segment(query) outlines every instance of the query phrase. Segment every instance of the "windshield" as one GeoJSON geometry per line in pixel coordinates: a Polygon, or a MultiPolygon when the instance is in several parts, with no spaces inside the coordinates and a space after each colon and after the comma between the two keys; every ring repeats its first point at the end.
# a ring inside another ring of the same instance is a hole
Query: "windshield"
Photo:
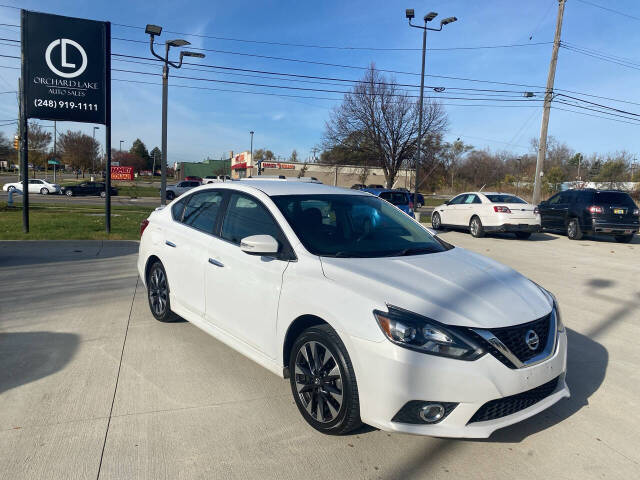
{"type": "Polygon", "coordinates": [[[503,194],[484,194],[492,203],[503,203],[522,204],[526,204],[527,202],[520,198],[513,195],[503,194]]]}
{"type": "Polygon", "coordinates": [[[285,217],[304,246],[312,253],[320,256],[343,257],[375,257],[412,255],[441,252],[453,247],[434,237],[399,209],[376,197],[356,195],[290,195],[272,197],[273,201],[285,217]]]}

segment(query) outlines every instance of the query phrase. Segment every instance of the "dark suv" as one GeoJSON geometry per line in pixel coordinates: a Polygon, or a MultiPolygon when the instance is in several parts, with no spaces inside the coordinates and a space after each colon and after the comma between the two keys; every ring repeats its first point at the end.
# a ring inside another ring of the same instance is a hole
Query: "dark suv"
{"type": "Polygon", "coordinates": [[[550,230],[560,230],[565,231],[570,239],[577,240],[581,239],[584,234],[606,234],[615,236],[616,241],[625,243],[630,242],[639,229],[639,210],[631,197],[625,192],[609,190],[583,189],[563,191],[553,196],[547,201],[540,203],[539,208],[542,228],[550,230]]]}

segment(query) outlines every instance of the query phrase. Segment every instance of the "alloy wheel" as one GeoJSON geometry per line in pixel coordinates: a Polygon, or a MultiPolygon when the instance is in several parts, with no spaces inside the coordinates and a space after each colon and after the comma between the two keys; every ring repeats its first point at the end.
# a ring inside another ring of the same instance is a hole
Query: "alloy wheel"
{"type": "Polygon", "coordinates": [[[439,214],[436,213],[433,217],[432,220],[432,225],[435,230],[439,229],[441,223],[439,214]]]}
{"type": "Polygon", "coordinates": [[[299,398],[307,413],[317,421],[323,423],[327,423],[336,419],[343,403],[343,384],[340,369],[333,355],[327,347],[318,341],[310,341],[303,344],[298,351],[295,361],[295,384],[299,398]]]}
{"type": "Polygon", "coordinates": [[[473,236],[476,236],[478,232],[479,228],[478,221],[477,219],[474,219],[471,224],[471,232],[473,236]]]}
{"type": "Polygon", "coordinates": [[[160,268],[155,268],[152,273],[149,280],[149,299],[151,307],[157,316],[162,316],[165,312],[167,306],[168,294],[168,287],[164,271],[160,268]]]}

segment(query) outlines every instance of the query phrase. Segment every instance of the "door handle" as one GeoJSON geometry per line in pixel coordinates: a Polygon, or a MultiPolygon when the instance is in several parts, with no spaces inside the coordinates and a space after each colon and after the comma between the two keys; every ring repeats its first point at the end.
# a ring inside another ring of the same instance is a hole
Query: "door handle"
{"type": "Polygon", "coordinates": [[[212,258],[209,258],[208,260],[210,264],[214,265],[218,267],[224,267],[224,264],[219,261],[212,258]]]}
{"type": "Polygon", "coordinates": [[[165,243],[166,245],[171,247],[176,248],[176,244],[175,244],[172,242],[167,240],[166,242],[165,240],[165,243]]]}

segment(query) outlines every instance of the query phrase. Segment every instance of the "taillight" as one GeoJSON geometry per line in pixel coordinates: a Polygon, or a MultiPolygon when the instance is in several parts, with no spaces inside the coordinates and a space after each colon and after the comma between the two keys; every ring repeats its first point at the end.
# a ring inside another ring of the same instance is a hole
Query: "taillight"
{"type": "Polygon", "coordinates": [[[413,202],[410,201],[409,204],[409,210],[413,210],[414,209],[414,205],[413,202]]]}
{"type": "Polygon", "coordinates": [[[149,224],[149,220],[147,219],[145,219],[141,222],[140,227],[140,237],[142,237],[143,233],[149,224]]]}
{"type": "Polygon", "coordinates": [[[539,210],[540,209],[536,206],[535,208],[534,206],[534,212],[533,210],[534,215],[536,215],[540,213],[539,210]]]}
{"type": "Polygon", "coordinates": [[[603,207],[599,206],[595,206],[591,205],[593,206],[588,207],[588,211],[593,214],[594,213],[604,213],[604,211],[603,207]]]}
{"type": "Polygon", "coordinates": [[[508,207],[504,206],[494,206],[494,211],[498,213],[512,213],[510,209],[508,207]]]}

